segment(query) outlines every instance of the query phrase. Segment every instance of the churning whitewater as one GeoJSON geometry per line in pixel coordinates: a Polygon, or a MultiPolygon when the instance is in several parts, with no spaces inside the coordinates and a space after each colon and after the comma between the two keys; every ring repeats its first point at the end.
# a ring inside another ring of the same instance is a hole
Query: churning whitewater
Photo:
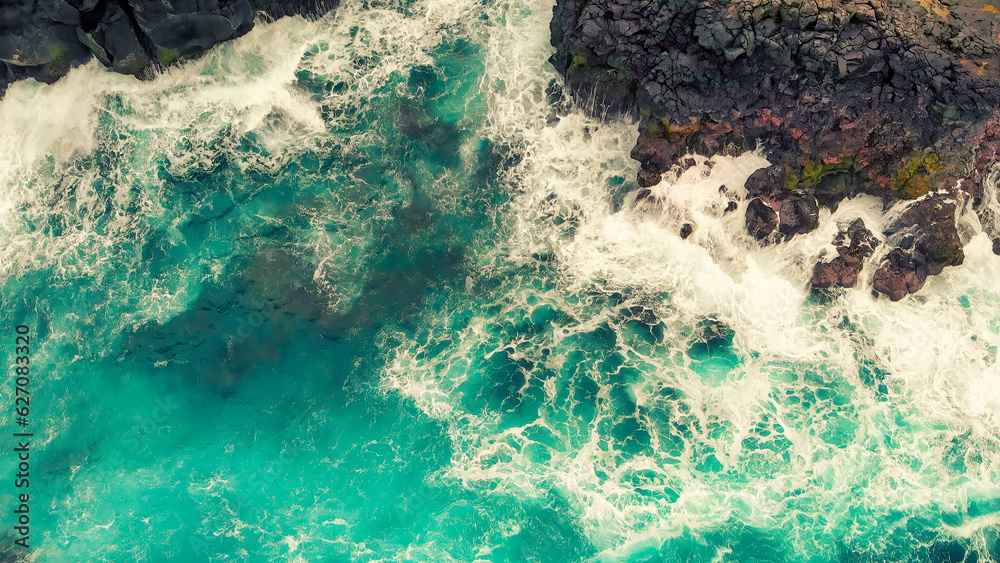
{"type": "Polygon", "coordinates": [[[34,561],[911,561],[992,561],[1000,555],[1000,401],[995,393],[1000,342],[1000,296],[990,289],[1000,270],[981,221],[999,221],[997,177],[989,179],[982,218],[959,202],[967,263],[930,278],[921,293],[894,304],[863,289],[810,294],[812,267],[839,229],[860,216],[873,232],[882,232],[882,203],[863,195],[821,215],[819,229],[778,246],[762,246],[744,231],[745,179],[767,163],[767,154],[699,155],[637,199],[634,123],[624,118],[592,119],[564,93],[549,58],[550,1],[427,0],[411,2],[349,2],[319,21],[281,18],[145,83],[112,73],[93,61],[52,85],[15,83],[0,103],[0,297],[6,317],[37,328],[35,409],[45,438],[37,441],[34,561]]]}

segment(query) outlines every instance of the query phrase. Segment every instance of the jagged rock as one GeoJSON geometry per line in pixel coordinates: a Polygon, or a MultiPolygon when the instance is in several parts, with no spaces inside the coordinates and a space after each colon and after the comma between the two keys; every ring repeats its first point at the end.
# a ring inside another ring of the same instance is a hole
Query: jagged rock
{"type": "Polygon", "coordinates": [[[636,145],[631,152],[631,157],[640,162],[643,171],[658,175],[667,171],[677,155],[676,149],[665,139],[640,135],[636,145]]]}
{"type": "Polygon", "coordinates": [[[253,27],[254,9],[248,0],[200,0],[196,2],[188,0],[166,0],[154,1],[132,0],[131,4],[134,20],[152,48],[152,55],[164,65],[198,54],[217,44],[245,34],[253,27]]]}
{"type": "Polygon", "coordinates": [[[137,31],[130,15],[121,5],[112,3],[106,5],[102,13],[93,13],[78,30],[78,37],[83,44],[87,46],[102,63],[119,73],[139,75],[151,69],[152,60],[140,39],[142,33],[137,31]],[[95,21],[91,18],[98,15],[99,19],[95,21]]]}
{"type": "Polygon", "coordinates": [[[955,222],[955,202],[939,197],[929,197],[908,207],[901,216],[884,230],[887,237],[886,244],[893,247],[874,276],[873,288],[896,301],[909,293],[914,293],[922,287],[928,276],[940,274],[946,266],[960,265],[964,260],[964,253],[955,222]]]}
{"type": "Polygon", "coordinates": [[[817,262],[811,282],[811,286],[822,289],[837,286],[847,288],[854,287],[863,268],[865,260],[873,253],[878,241],[866,227],[862,219],[858,218],[851,223],[846,230],[839,233],[833,242],[838,252],[838,256],[829,262],[817,262]]]}
{"type": "Polygon", "coordinates": [[[0,2],[0,96],[11,81],[30,77],[50,83],[94,56],[103,64],[120,73],[149,78],[157,68],[197,56],[217,44],[245,34],[252,28],[256,13],[260,11],[273,17],[298,14],[316,17],[335,8],[339,0],[13,0],[0,2]]]}
{"type": "Polygon", "coordinates": [[[995,255],[1000,255],[1000,237],[997,237],[992,240],[992,250],[995,255]]]}
{"type": "Polygon", "coordinates": [[[754,198],[748,204],[746,212],[746,224],[748,233],[760,240],[765,238],[773,232],[778,226],[778,213],[769,205],[760,198],[754,198]]]}
{"type": "Polygon", "coordinates": [[[917,291],[924,285],[924,278],[920,277],[915,271],[893,267],[882,267],[875,272],[873,282],[873,288],[877,291],[887,296],[893,301],[899,301],[906,295],[917,291]]]}
{"type": "Polygon", "coordinates": [[[778,213],[779,219],[779,224],[778,228],[781,233],[788,236],[810,232],[818,227],[818,203],[813,195],[794,195],[784,200],[778,213]]]}
{"type": "Polygon", "coordinates": [[[654,186],[661,181],[661,175],[649,172],[643,170],[639,172],[637,180],[639,185],[642,187],[647,187],[654,186]]]}
{"type": "MultiPolygon", "coordinates": [[[[887,208],[899,200],[918,200],[934,191],[976,198],[985,170],[1000,158],[1000,52],[1000,36],[995,8],[979,0],[950,0],[942,3],[911,0],[825,0],[803,3],[797,0],[557,0],[551,27],[556,52],[551,60],[575,92],[571,76],[586,71],[597,81],[600,69],[617,68],[615,87],[633,93],[635,104],[626,108],[641,119],[636,156],[645,182],[669,167],[678,156],[691,152],[713,155],[761,148],[772,165],[753,174],[746,185],[750,196],[763,198],[747,214],[747,225],[759,239],[769,233],[766,206],[779,210],[781,231],[786,237],[812,230],[814,205],[835,209],[843,199],[863,192],[883,198],[887,208]]],[[[955,244],[953,219],[932,222],[912,257],[931,275],[959,260],[960,246],[955,244]]],[[[899,275],[908,292],[923,282],[914,271],[899,275]]],[[[878,286],[889,288],[894,277],[883,271],[878,286]]],[[[832,279],[834,272],[823,266],[822,279],[832,279]]]]}
{"type": "Polygon", "coordinates": [[[889,242],[899,241],[904,248],[911,249],[921,263],[926,263],[932,276],[940,273],[945,266],[962,264],[964,260],[964,251],[955,223],[956,206],[954,202],[940,197],[930,197],[908,207],[902,215],[885,229],[885,234],[890,237],[889,242]]]}
{"type": "Polygon", "coordinates": [[[685,239],[689,237],[693,232],[693,227],[690,223],[686,223],[682,225],[680,231],[680,235],[681,239],[685,239]]]}
{"type": "Polygon", "coordinates": [[[818,262],[815,266],[813,275],[810,282],[813,287],[823,289],[828,288],[834,285],[841,285],[840,282],[843,268],[842,264],[838,264],[833,262],[826,263],[822,262],[818,262]]]}
{"type": "Polygon", "coordinates": [[[760,169],[754,172],[748,179],[745,186],[749,193],[758,196],[774,197],[783,192],[783,188],[786,182],[786,172],[783,167],[776,165],[760,169]]]}

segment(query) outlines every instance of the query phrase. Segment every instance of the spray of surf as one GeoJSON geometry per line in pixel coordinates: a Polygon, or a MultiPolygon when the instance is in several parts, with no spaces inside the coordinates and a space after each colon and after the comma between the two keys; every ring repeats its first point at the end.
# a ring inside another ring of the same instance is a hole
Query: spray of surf
{"type": "MultiPolygon", "coordinates": [[[[383,377],[384,392],[405,396],[447,429],[455,454],[440,479],[457,487],[521,496],[568,509],[604,561],[658,553],[677,554],[684,539],[706,547],[717,560],[738,559],[763,544],[781,552],[837,557],[837,549],[876,558],[896,558],[901,548],[940,539],[959,542],[989,561],[997,530],[995,513],[978,513],[998,499],[1000,404],[992,392],[1000,343],[998,297],[987,284],[1000,273],[989,242],[1000,207],[992,177],[979,220],[965,210],[966,263],[930,279],[919,294],[894,304],[870,295],[864,271],[858,288],[813,296],[806,287],[813,265],[840,227],[861,216],[874,232],[882,223],[881,203],[859,196],[820,216],[820,229],[781,245],[761,246],[744,232],[745,179],[766,162],[767,154],[698,155],[643,196],[633,181],[635,124],[623,118],[592,118],[564,94],[547,60],[551,2],[531,0],[486,5],[468,0],[425,0],[406,4],[346,2],[327,19],[280,19],[144,84],[86,65],[52,86],[16,83],[0,104],[0,277],[9,282],[20,270],[41,269],[62,280],[94,278],[99,289],[81,296],[136,294],[135,314],[110,326],[107,338],[140,321],[166,322],[194,300],[193,286],[224,271],[221,257],[194,251],[179,271],[153,272],[141,249],[152,239],[197,246],[185,228],[192,208],[215,207],[210,198],[255,198],[223,186],[192,186],[185,207],[164,206],[165,177],[207,177],[224,160],[248,174],[276,175],[291,162],[335,154],[343,169],[313,177],[329,184],[323,197],[289,201],[312,217],[307,225],[283,224],[284,209],[269,201],[240,219],[246,237],[270,224],[287,227],[334,307],[348,310],[363,290],[365,252],[395,209],[414,200],[413,184],[403,176],[373,180],[365,159],[392,139],[360,124],[417,68],[434,68],[441,45],[461,40],[477,45],[483,72],[475,91],[451,111],[515,163],[497,170],[508,200],[495,214],[495,232],[470,252],[466,291],[433,295],[417,331],[386,330],[381,341],[391,359],[383,377]],[[916,533],[913,523],[936,520],[929,536],[916,533]],[[102,268],[121,258],[126,267],[102,268]]],[[[454,173],[420,184],[426,196],[459,207],[468,188],[454,173]]],[[[393,557],[434,557],[434,545],[415,545],[393,557]]],[[[469,136],[457,152],[468,155],[477,140],[469,136]]]]}
{"type": "MultiPolygon", "coordinates": [[[[856,288],[815,296],[807,289],[813,266],[839,230],[859,216],[877,233],[883,224],[882,202],[865,195],[843,203],[834,214],[824,210],[817,230],[780,245],[760,246],[743,227],[746,177],[766,163],[766,155],[754,152],[737,157],[701,155],[644,194],[631,182],[636,166],[625,157],[635,140],[635,125],[625,119],[594,119],[560,95],[554,109],[550,86],[555,77],[547,65],[547,5],[507,11],[506,26],[488,28],[485,90],[489,98],[488,135],[498,144],[517,148],[524,158],[506,173],[512,196],[503,227],[510,236],[480,257],[483,273],[466,281],[471,298],[453,298],[427,321],[428,329],[399,348],[386,380],[388,388],[411,397],[425,412],[448,423],[456,449],[451,475],[466,484],[541,498],[566,498],[603,559],[616,560],[652,551],[672,553],[672,541],[744,526],[763,537],[786,538],[792,552],[838,556],[835,547],[889,559],[928,539],[906,527],[916,519],[938,516],[963,521],[972,504],[996,497],[998,404],[989,391],[1000,343],[996,296],[985,283],[1000,269],[981,225],[966,209],[967,263],[931,280],[919,295],[895,304],[870,294],[870,265],[856,288]],[[684,223],[694,227],[689,238],[679,235],[684,223]]],[[[987,561],[995,527],[972,518],[958,528],[945,526],[930,533],[942,541],[959,540],[987,561]]]]}

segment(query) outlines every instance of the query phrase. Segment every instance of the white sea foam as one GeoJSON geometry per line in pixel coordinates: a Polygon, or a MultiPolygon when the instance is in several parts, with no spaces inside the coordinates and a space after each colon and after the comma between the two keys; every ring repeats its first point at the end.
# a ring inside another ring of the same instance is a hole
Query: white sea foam
{"type": "MultiPolygon", "coordinates": [[[[187,207],[164,203],[175,196],[163,179],[163,171],[178,179],[214,171],[224,159],[245,171],[273,175],[307,151],[341,147],[347,155],[358,145],[377,143],[370,131],[353,131],[343,117],[328,124],[320,114],[324,103],[346,116],[378,95],[378,88],[420,50],[403,34],[387,45],[382,35],[405,28],[398,12],[373,10],[358,36],[351,38],[350,24],[343,19],[308,22],[300,18],[287,18],[257,28],[239,40],[219,46],[200,59],[174,67],[148,83],[112,73],[96,63],[86,64],[50,86],[26,80],[12,85],[0,104],[0,240],[0,279],[28,270],[50,268],[57,279],[95,279],[106,286],[123,285],[120,295],[135,293],[142,283],[148,286],[133,316],[111,330],[151,320],[164,322],[185,309],[198,294],[189,290],[221,272],[217,257],[194,256],[182,268],[151,280],[147,278],[141,245],[155,233],[162,233],[166,246],[183,247],[190,244],[181,230],[199,205],[210,204],[214,190],[196,193],[187,207]],[[299,84],[299,70],[323,70],[330,65],[351,70],[350,89],[318,98],[299,84]],[[372,69],[352,68],[349,46],[359,56],[379,57],[378,50],[392,54],[372,69]],[[106,269],[114,262],[117,272],[106,269]]],[[[379,222],[387,221],[399,197],[385,197],[374,203],[375,212],[358,207],[370,197],[350,185],[341,192],[332,190],[325,205],[313,205],[311,226],[298,234],[307,244],[287,249],[316,264],[316,280],[328,289],[331,306],[347,308],[361,290],[356,280],[363,280],[362,259],[379,222]]],[[[289,214],[272,206],[242,221],[248,237],[255,234],[254,224],[284,225],[289,214]]],[[[231,197],[254,197],[239,187],[221,189],[231,197]]],[[[360,8],[345,6],[345,12],[365,13],[360,8]]]]}
{"type": "MultiPolygon", "coordinates": [[[[919,294],[895,303],[871,295],[871,264],[855,289],[832,291],[830,299],[811,299],[807,284],[814,264],[840,229],[859,216],[875,234],[883,228],[881,201],[863,196],[842,203],[835,213],[821,212],[819,229],[783,244],[762,246],[744,233],[745,179],[765,162],[766,155],[698,157],[695,165],[651,189],[658,203],[635,205],[635,190],[618,203],[608,182],[617,176],[634,178],[635,164],[626,158],[636,138],[635,125],[627,120],[594,120],[576,108],[556,121],[542,91],[555,75],[547,65],[548,7],[525,3],[506,12],[506,25],[486,27],[489,134],[499,144],[518,148],[525,158],[506,177],[515,196],[510,206],[510,237],[486,270],[510,277],[486,309],[496,312],[454,332],[448,317],[464,314],[465,301],[428,319],[430,332],[400,348],[387,372],[387,387],[410,397],[430,415],[449,423],[456,452],[450,474],[464,483],[541,497],[555,491],[569,499],[601,559],[616,560],[685,533],[712,530],[734,520],[756,529],[776,529],[804,552],[820,553],[838,539],[859,548],[886,549],[883,518],[892,511],[910,514],[940,511],[962,512],[971,491],[994,496],[1000,467],[998,403],[990,389],[997,376],[998,302],[989,285],[1000,266],[971,216],[966,263],[929,280],[919,294]],[[468,394],[489,383],[480,360],[499,354],[526,363],[522,393],[534,378],[545,380],[539,419],[524,424],[503,411],[469,409],[468,394]],[[719,381],[710,381],[688,352],[704,319],[714,319],[734,330],[733,349],[740,361],[719,381]],[[621,455],[607,431],[624,413],[611,403],[622,385],[640,408],[635,415],[649,432],[652,454],[621,455]],[[642,375],[630,382],[601,368],[604,357],[564,344],[603,325],[612,328],[624,366],[642,375]],[[653,309],[665,333],[647,346],[630,335],[629,319],[593,295],[623,292],[623,304],[653,309]],[[557,328],[546,323],[522,335],[517,328],[548,307],[564,314],[557,328]],[[545,267],[520,271],[511,264],[533,264],[552,259],[559,277],[545,282],[545,267]],[[574,399],[573,389],[585,379],[596,381],[596,394],[574,399]],[[576,351],[591,359],[567,375],[563,369],[576,351]],[[826,526],[805,528],[799,519],[824,515],[826,526]],[[711,451],[723,471],[701,468],[711,451]],[[693,235],[682,241],[678,233],[684,222],[694,225],[693,235]],[[589,419],[576,413],[589,401],[595,412],[589,419]],[[729,199],[739,202],[736,212],[722,213],[729,199]],[[743,480],[726,479],[725,470],[734,470],[743,480]],[[678,491],[676,500],[667,500],[666,489],[678,491]],[[680,436],[679,451],[668,445],[680,436]]],[[[985,542],[979,527],[968,528],[977,546],[985,542]]],[[[468,286],[490,285],[475,279],[468,286]]]]}
{"type": "MultiPolygon", "coordinates": [[[[163,185],[156,172],[160,161],[174,174],[213,166],[210,142],[221,140],[224,150],[228,134],[266,128],[266,146],[283,161],[290,144],[300,144],[303,129],[314,134],[324,129],[316,104],[291,87],[298,61],[312,27],[303,21],[289,20],[256,30],[236,44],[223,47],[202,60],[175,68],[153,81],[144,82],[111,73],[94,62],[74,70],[56,84],[44,85],[27,80],[12,85],[0,104],[0,186],[0,235],[5,243],[0,251],[0,277],[6,278],[30,265],[56,264],[55,275],[70,277],[103,275],[103,265],[119,245],[140,239],[157,221],[177,222],[186,210],[165,209],[161,201],[163,185]],[[263,116],[280,115],[264,124],[263,116]],[[100,166],[101,158],[110,162],[110,166],[100,166]]],[[[161,299],[151,299],[149,306],[182,310],[184,303],[168,305],[161,299]]],[[[261,156],[246,164],[266,169],[276,166],[261,156]]],[[[175,299],[178,289],[161,287],[160,295],[167,300],[175,299]]]]}
{"type": "MultiPolygon", "coordinates": [[[[480,3],[466,0],[426,0],[401,11],[346,2],[336,16],[311,23],[296,19],[277,21],[145,84],[114,75],[91,63],[54,85],[15,84],[0,104],[0,276],[7,278],[32,263],[56,264],[60,276],[92,275],[147,222],[179,222],[182,211],[164,209],[154,171],[160,157],[172,174],[210,170],[219,149],[248,169],[273,173],[298,151],[323,142],[329,130],[346,153],[380,141],[373,131],[350,131],[355,114],[399,73],[434,60],[429,53],[451,34],[468,35],[485,45],[487,122],[482,134],[523,157],[504,177],[513,199],[504,210],[504,243],[479,251],[468,293],[425,317],[426,330],[393,351],[384,387],[409,398],[448,428],[455,452],[447,476],[465,486],[533,497],[563,496],[602,559],[615,560],[685,533],[713,530],[735,520],[753,528],[793,531],[790,542],[818,551],[838,538],[856,542],[890,512],[962,511],[969,498],[994,498],[1000,461],[1000,402],[995,397],[1000,317],[990,283],[1000,272],[987,235],[996,236],[996,211],[967,221],[966,263],[930,279],[920,293],[896,304],[870,295],[870,266],[855,289],[834,292],[829,300],[810,299],[807,284],[813,265],[840,227],[858,216],[876,233],[882,225],[880,202],[861,196],[821,215],[820,228],[784,244],[761,246],[743,230],[744,180],[767,159],[761,153],[705,158],[652,189],[660,203],[635,205],[635,194],[614,194],[614,179],[635,177],[636,164],[627,157],[636,137],[636,124],[626,119],[593,119],[576,108],[555,119],[545,89],[557,74],[546,64],[551,2],[526,1],[488,7],[482,24],[480,3]],[[537,407],[538,416],[526,421],[499,408],[475,407],[475,392],[490,385],[489,360],[523,376],[510,396],[537,407]],[[704,340],[706,319],[733,330],[732,363],[711,379],[691,345],[704,340]],[[97,169],[75,164],[97,150],[130,151],[133,167],[107,179],[110,195],[96,191],[97,169]],[[312,97],[294,84],[301,69],[350,86],[312,97]],[[648,434],[649,447],[630,453],[613,429],[632,420],[648,434]],[[69,223],[60,236],[25,229],[25,219],[42,222],[52,215],[69,223]],[[250,155],[232,143],[232,137],[257,132],[263,151],[250,155]],[[121,139],[99,138],[96,122],[110,119],[121,139]],[[649,327],[622,309],[650,310],[649,327]],[[477,316],[462,326],[452,324],[471,309],[477,316]],[[684,222],[695,226],[688,240],[678,236],[684,222]],[[322,104],[342,111],[323,121],[322,104]],[[111,201],[115,218],[102,216],[103,201],[111,201]],[[738,201],[736,212],[722,213],[729,200],[738,201]],[[826,525],[802,523],[822,514],[826,525]],[[524,398],[537,385],[542,399],[524,398]]],[[[336,305],[355,299],[359,288],[341,288],[360,268],[357,257],[371,242],[371,217],[386,219],[396,200],[369,213],[345,193],[361,184],[346,182],[330,190],[331,210],[317,210],[305,240],[336,305]],[[351,228],[330,235],[324,229],[328,223],[351,228]]],[[[204,265],[192,262],[189,273],[151,286],[141,306],[145,317],[163,322],[186,307],[204,265]]],[[[995,521],[979,518],[948,529],[980,546],[995,521]]],[[[396,556],[436,556],[430,541],[396,556]]],[[[455,179],[444,178],[436,195],[455,199],[455,179]]],[[[987,209],[1000,211],[994,181],[987,191],[987,209]]],[[[352,544],[358,558],[372,554],[363,544],[352,544]]]]}

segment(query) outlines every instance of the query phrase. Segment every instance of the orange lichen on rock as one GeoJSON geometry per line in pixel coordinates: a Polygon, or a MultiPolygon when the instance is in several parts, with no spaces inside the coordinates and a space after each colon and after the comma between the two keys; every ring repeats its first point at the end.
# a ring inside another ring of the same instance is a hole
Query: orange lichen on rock
{"type": "Polygon", "coordinates": [[[938,0],[917,0],[917,2],[929,12],[933,13],[943,19],[947,19],[949,15],[949,9],[938,0]]]}

